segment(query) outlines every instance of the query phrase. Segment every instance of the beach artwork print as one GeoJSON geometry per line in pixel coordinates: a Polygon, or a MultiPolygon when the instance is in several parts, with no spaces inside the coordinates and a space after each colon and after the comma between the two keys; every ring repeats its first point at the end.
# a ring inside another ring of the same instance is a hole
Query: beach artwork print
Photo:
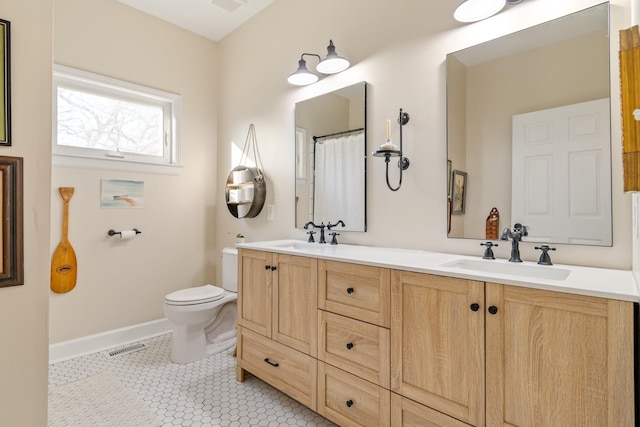
{"type": "Polygon", "coordinates": [[[103,179],[101,193],[101,208],[144,208],[144,181],[122,180],[109,180],[103,179]]]}

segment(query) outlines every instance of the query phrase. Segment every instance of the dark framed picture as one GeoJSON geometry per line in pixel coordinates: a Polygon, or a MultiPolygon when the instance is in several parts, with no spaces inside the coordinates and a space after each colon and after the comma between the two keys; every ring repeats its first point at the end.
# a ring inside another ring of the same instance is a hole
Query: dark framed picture
{"type": "Polygon", "coordinates": [[[5,20],[0,19],[0,59],[2,62],[0,66],[0,146],[11,146],[11,108],[10,85],[10,74],[11,70],[10,63],[10,22],[5,20]]]}
{"type": "Polygon", "coordinates": [[[454,170],[452,174],[452,214],[456,215],[465,213],[466,197],[467,177],[467,173],[459,170],[454,170]]]}
{"type": "Polygon", "coordinates": [[[0,276],[0,287],[5,287],[23,285],[24,262],[23,239],[23,159],[19,157],[0,156],[0,196],[2,203],[2,225],[0,229],[0,249],[1,253],[0,276]]]}

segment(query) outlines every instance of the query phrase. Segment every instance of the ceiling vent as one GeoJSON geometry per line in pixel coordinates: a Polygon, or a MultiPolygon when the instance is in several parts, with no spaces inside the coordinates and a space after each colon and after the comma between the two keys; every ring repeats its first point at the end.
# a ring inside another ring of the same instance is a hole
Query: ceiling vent
{"type": "Polygon", "coordinates": [[[234,12],[237,8],[246,4],[248,0],[210,0],[213,5],[217,6],[230,13],[234,12]]]}

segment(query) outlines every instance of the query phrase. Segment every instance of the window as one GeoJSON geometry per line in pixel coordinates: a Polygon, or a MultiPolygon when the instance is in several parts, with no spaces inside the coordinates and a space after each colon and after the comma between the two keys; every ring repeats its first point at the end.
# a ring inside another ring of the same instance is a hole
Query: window
{"type": "Polygon", "coordinates": [[[177,138],[177,131],[181,100],[179,96],[142,86],[57,65],[54,68],[54,122],[53,155],[84,157],[125,162],[149,163],[163,165],[177,165],[179,161],[179,148],[177,138]]]}

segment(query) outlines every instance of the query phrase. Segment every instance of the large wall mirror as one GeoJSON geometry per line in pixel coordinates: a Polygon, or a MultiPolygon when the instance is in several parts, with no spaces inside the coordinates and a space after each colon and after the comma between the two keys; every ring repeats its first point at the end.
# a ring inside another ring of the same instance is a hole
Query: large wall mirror
{"type": "Polygon", "coordinates": [[[519,223],[529,226],[529,237],[523,240],[536,242],[612,246],[611,204],[611,169],[609,43],[609,3],[604,3],[558,19],[447,55],[447,94],[448,192],[449,238],[495,239],[495,232],[519,223]]]}
{"type": "Polygon", "coordinates": [[[295,104],[295,124],[296,128],[295,141],[296,158],[295,171],[295,227],[302,228],[309,220],[318,225],[332,223],[342,219],[346,226],[340,230],[365,232],[366,226],[366,82],[362,82],[310,99],[295,104]]]}

